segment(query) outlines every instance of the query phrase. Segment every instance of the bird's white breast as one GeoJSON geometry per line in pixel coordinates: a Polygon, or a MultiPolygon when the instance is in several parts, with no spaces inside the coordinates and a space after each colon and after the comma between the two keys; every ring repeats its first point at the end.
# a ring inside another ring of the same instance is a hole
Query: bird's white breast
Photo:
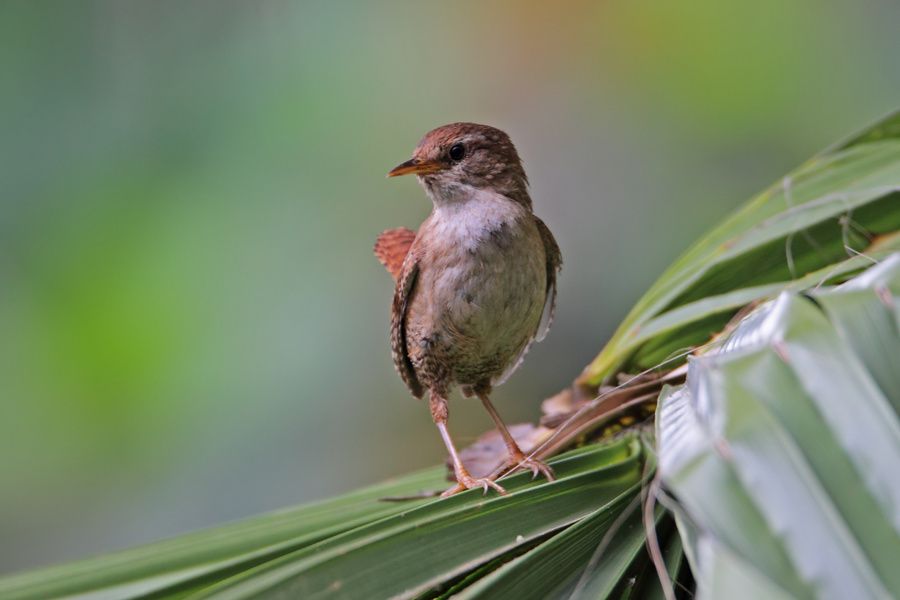
{"type": "Polygon", "coordinates": [[[465,193],[466,199],[459,198],[452,201],[436,202],[432,220],[434,235],[443,240],[452,240],[461,245],[464,250],[470,251],[494,232],[505,226],[513,225],[527,216],[527,211],[519,204],[499,194],[462,185],[461,197],[465,193]]]}
{"type": "Polygon", "coordinates": [[[428,256],[419,275],[419,293],[414,301],[429,318],[413,326],[433,340],[440,340],[443,352],[451,356],[457,374],[462,378],[496,377],[517,358],[536,332],[546,297],[546,260],[539,234],[528,209],[505,197],[491,192],[472,190],[472,195],[465,201],[436,203],[425,234],[436,243],[428,245],[428,256]]]}

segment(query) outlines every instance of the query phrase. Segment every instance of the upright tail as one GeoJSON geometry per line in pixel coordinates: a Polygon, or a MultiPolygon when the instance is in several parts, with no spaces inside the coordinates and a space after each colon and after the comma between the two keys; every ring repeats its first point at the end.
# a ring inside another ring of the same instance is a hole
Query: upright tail
{"type": "Polygon", "coordinates": [[[385,267],[395,281],[399,277],[404,260],[416,236],[416,232],[402,227],[384,231],[378,236],[374,248],[374,254],[385,267]]]}

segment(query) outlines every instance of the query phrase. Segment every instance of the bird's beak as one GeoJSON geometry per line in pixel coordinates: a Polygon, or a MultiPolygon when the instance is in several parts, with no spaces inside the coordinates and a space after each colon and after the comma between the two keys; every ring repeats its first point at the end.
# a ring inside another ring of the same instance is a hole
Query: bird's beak
{"type": "Polygon", "coordinates": [[[442,170],[443,166],[436,161],[424,160],[414,158],[398,165],[389,172],[386,177],[393,177],[411,174],[424,175],[422,174],[433,173],[442,170]]]}

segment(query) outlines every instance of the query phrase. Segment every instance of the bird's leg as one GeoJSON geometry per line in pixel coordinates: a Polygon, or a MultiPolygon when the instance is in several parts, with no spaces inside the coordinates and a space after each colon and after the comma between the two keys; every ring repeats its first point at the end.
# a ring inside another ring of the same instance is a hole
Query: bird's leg
{"type": "Polygon", "coordinates": [[[476,393],[493,420],[503,439],[509,454],[508,465],[514,469],[526,468],[531,470],[534,478],[541,472],[550,482],[555,479],[552,469],[545,463],[535,458],[529,457],[524,454],[511,434],[495,408],[489,398],[489,391],[480,388],[476,393]]]}
{"type": "Polygon", "coordinates": [[[455,478],[459,484],[444,492],[441,496],[448,496],[460,491],[479,487],[483,488],[485,495],[490,487],[502,494],[507,494],[504,489],[490,478],[474,478],[467,470],[461,460],[447,428],[448,412],[447,401],[443,395],[431,391],[429,403],[433,419],[439,431],[453,463],[455,478]]]}

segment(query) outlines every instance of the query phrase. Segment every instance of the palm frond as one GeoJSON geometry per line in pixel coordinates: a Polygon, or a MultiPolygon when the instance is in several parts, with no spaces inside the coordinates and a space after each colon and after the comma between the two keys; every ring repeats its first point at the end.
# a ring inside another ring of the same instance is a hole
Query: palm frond
{"type": "Polygon", "coordinates": [[[895,475],[900,461],[900,254],[896,254],[843,286],[804,294],[783,294],[746,317],[724,341],[690,363],[686,385],[670,389],[662,396],[659,417],[660,477],[677,498],[675,505],[692,546],[692,561],[700,589],[713,597],[756,597],[762,589],[795,598],[885,598],[900,590],[900,483],[895,475]]]}
{"type": "Polygon", "coordinates": [[[569,449],[551,461],[559,480],[533,483],[523,473],[504,479],[509,497],[483,496],[475,490],[442,500],[422,493],[445,487],[445,468],[430,469],[320,503],[273,513],[115,554],[0,579],[0,598],[366,598],[672,597],[697,591],[702,597],[874,597],[900,588],[900,571],[890,568],[900,560],[900,489],[892,472],[900,458],[900,381],[899,259],[890,255],[900,247],[900,115],[896,113],[817,156],[744,206],[677,260],[639,302],[573,388],[579,401],[540,450],[548,455],[569,449]],[[608,427],[610,419],[632,405],[654,408],[659,386],[685,381],[664,389],[657,423],[658,449],[650,433],[608,427]],[[657,465],[674,513],[641,507],[657,465]],[[662,372],[605,388],[611,378],[647,369],[662,372]],[[659,543],[655,561],[645,549],[648,530],[659,543]],[[699,355],[685,368],[669,371],[692,352],[699,355]],[[674,588],[660,584],[656,568],[664,568],[674,588]]]}

